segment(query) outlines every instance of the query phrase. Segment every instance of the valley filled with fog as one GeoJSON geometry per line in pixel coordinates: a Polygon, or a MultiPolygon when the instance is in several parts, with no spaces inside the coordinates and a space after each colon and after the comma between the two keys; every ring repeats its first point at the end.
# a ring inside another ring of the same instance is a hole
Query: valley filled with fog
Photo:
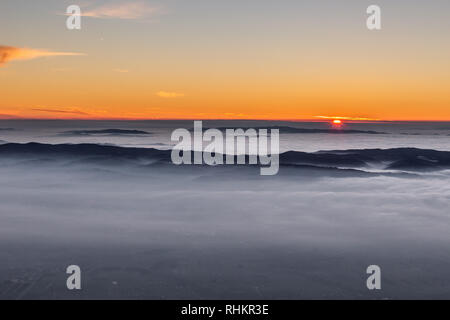
{"type": "MultiPolygon", "coordinates": [[[[449,247],[450,201],[449,170],[371,172],[357,169],[340,169],[336,166],[293,165],[292,161],[320,161],[324,159],[300,154],[282,159],[279,175],[269,177],[261,177],[257,166],[175,166],[168,161],[167,152],[150,149],[128,150],[97,146],[4,145],[0,147],[0,299],[68,298],[236,299],[365,298],[449,298],[450,288],[450,262],[449,247]],[[73,263],[82,267],[83,291],[73,293],[67,290],[65,268],[73,263]],[[383,277],[383,291],[375,292],[366,289],[366,267],[372,264],[380,265],[383,277]]],[[[443,152],[439,159],[447,159],[443,152]]]]}

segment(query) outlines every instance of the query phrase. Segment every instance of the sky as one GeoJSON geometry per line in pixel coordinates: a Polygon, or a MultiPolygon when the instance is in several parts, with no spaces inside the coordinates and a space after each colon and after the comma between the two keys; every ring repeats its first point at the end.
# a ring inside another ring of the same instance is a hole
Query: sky
{"type": "Polygon", "coordinates": [[[176,0],[158,1],[136,0],[1,0],[0,8],[0,118],[155,119],[274,119],[293,120],[335,117],[376,120],[450,120],[450,2],[446,0],[340,0],[176,0]],[[74,3],[82,8],[81,30],[67,30],[65,9],[74,3]],[[381,8],[382,30],[371,31],[366,28],[367,6],[377,3],[381,8]]]}

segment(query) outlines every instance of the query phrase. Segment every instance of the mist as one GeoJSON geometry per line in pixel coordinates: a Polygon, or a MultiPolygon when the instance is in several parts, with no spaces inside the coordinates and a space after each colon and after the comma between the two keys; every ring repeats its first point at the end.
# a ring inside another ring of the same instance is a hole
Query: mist
{"type": "Polygon", "coordinates": [[[310,169],[282,174],[270,178],[258,176],[257,168],[232,166],[220,167],[159,165],[150,163],[106,163],[97,160],[81,161],[68,157],[27,157],[2,157],[0,174],[0,298],[126,298],[181,299],[240,298],[263,299],[338,298],[434,298],[447,297],[449,286],[435,280],[450,277],[450,259],[448,255],[450,187],[447,172],[403,178],[386,176],[334,176],[310,174],[310,169]],[[65,267],[77,263],[84,271],[84,290],[74,296],[65,289],[65,267]],[[365,287],[365,268],[371,264],[381,265],[385,282],[382,293],[369,292],[365,287]]]}

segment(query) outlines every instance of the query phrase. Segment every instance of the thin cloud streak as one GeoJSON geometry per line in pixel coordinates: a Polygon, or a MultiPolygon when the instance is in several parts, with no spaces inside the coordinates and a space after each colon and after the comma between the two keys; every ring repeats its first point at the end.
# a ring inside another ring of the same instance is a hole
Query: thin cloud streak
{"type": "Polygon", "coordinates": [[[65,56],[82,56],[87,55],[83,53],[65,52],[57,52],[39,49],[23,48],[8,46],[4,46],[0,45],[0,67],[4,66],[7,62],[18,60],[30,60],[42,57],[65,56]]]}
{"type": "Polygon", "coordinates": [[[133,2],[126,2],[103,5],[98,7],[82,12],[82,16],[94,18],[113,19],[142,19],[156,14],[160,12],[160,8],[151,6],[143,1],[137,1],[133,2]]]}
{"type": "Polygon", "coordinates": [[[33,111],[43,112],[50,113],[58,113],[71,114],[88,115],[90,114],[77,110],[66,110],[50,109],[34,108],[33,111]]]}
{"type": "Polygon", "coordinates": [[[336,116],[313,116],[316,118],[324,119],[328,120],[332,120],[336,119],[341,120],[346,120],[363,121],[380,121],[381,119],[370,118],[358,117],[354,117],[336,116]]]}
{"type": "Polygon", "coordinates": [[[1,120],[16,119],[21,119],[21,117],[15,115],[7,114],[0,114],[0,118],[1,120]]]}
{"type": "Polygon", "coordinates": [[[169,92],[161,91],[157,93],[157,97],[158,96],[162,98],[173,98],[184,97],[184,95],[183,93],[169,92]]]}

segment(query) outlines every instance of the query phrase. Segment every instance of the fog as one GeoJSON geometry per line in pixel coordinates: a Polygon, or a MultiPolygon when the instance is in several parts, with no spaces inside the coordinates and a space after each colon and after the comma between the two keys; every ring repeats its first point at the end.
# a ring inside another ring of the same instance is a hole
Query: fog
{"type": "Polygon", "coordinates": [[[257,168],[229,166],[225,167],[169,166],[77,162],[72,159],[3,158],[0,169],[0,298],[143,298],[220,299],[224,298],[285,299],[314,298],[450,298],[449,212],[450,190],[447,172],[402,178],[385,176],[346,176],[342,178],[308,174],[308,170],[283,172],[274,177],[260,177],[257,168]],[[83,290],[76,294],[65,289],[65,267],[76,263],[83,271],[83,290]],[[383,290],[379,292],[368,291],[365,285],[366,269],[370,264],[380,265],[383,276],[383,290]]]}

